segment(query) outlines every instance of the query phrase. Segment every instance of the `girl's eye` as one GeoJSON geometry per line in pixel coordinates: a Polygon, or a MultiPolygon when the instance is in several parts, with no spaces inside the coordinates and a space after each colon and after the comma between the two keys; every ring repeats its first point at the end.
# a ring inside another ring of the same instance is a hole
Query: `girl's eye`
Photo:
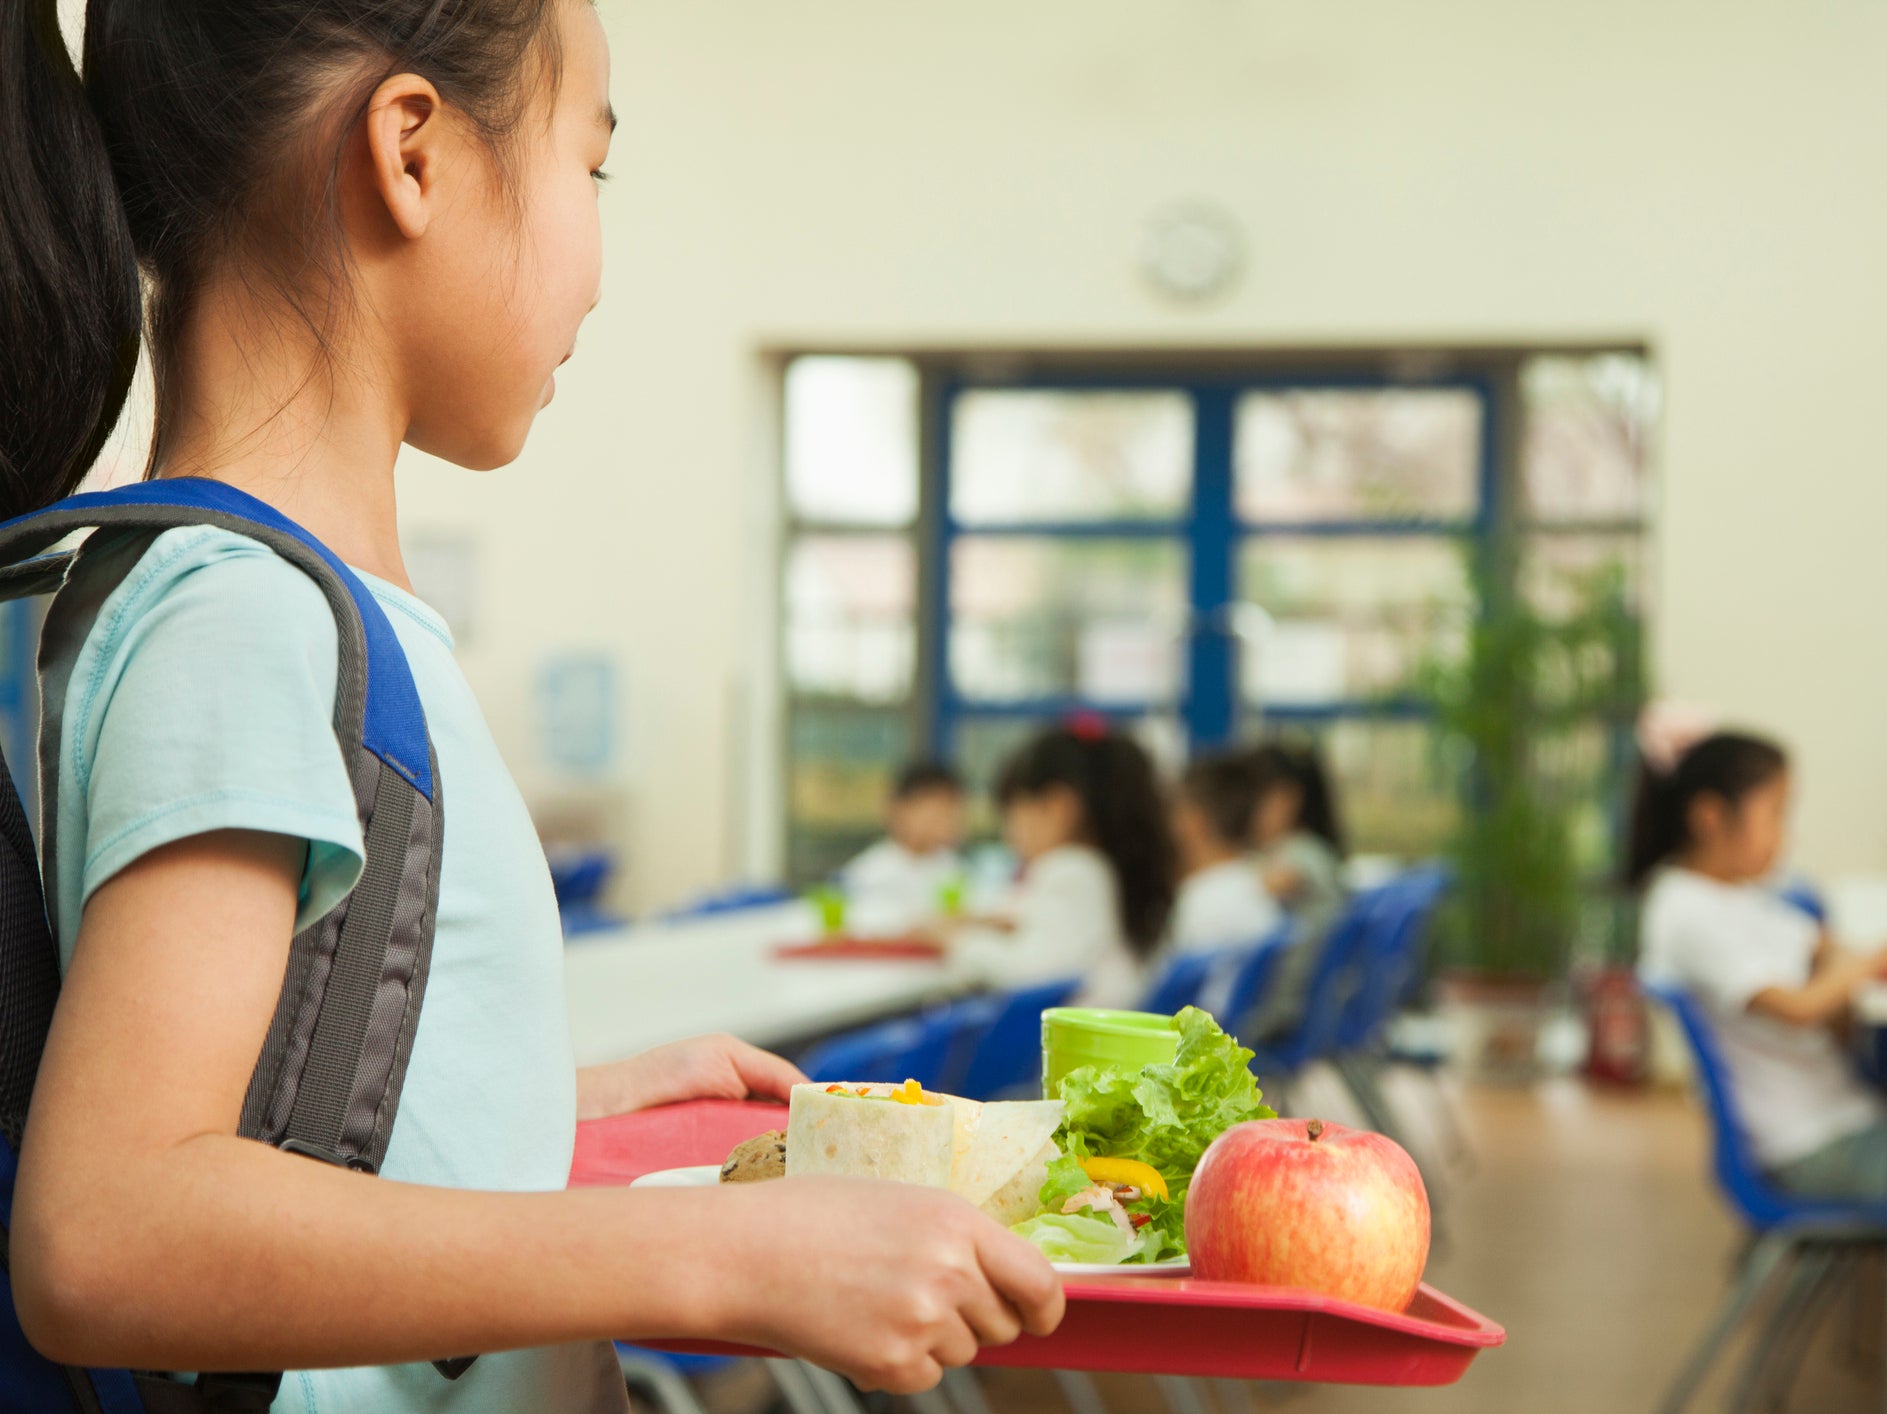
{"type": "Polygon", "coordinates": [[[610,173],[599,167],[591,170],[590,175],[593,180],[598,183],[607,182],[610,178],[610,173]]]}

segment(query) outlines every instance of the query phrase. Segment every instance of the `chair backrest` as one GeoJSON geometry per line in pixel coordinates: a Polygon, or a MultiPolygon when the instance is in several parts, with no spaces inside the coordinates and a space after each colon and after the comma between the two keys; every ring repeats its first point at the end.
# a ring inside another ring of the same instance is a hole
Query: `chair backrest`
{"type": "Polygon", "coordinates": [[[799,1062],[811,1081],[822,1083],[849,1081],[894,1083],[914,1078],[927,1089],[942,1089],[950,1052],[950,1032],[933,1016],[882,1022],[818,1042],[799,1062]]]}
{"type": "Polygon", "coordinates": [[[1236,949],[1213,950],[1182,953],[1167,960],[1157,973],[1137,1006],[1137,1010],[1163,1015],[1171,1015],[1188,1006],[1197,1005],[1215,971],[1236,949]]]}
{"type": "Polygon", "coordinates": [[[1278,924],[1268,936],[1243,949],[1235,950],[1229,969],[1222,977],[1213,979],[1210,1009],[1225,1029],[1235,1035],[1243,1036],[1265,999],[1283,956],[1295,942],[1297,923],[1287,917],[1278,924]]]}
{"type": "Polygon", "coordinates": [[[1340,1052],[1363,1050],[1376,1044],[1409,990],[1412,977],[1418,971],[1428,926],[1451,878],[1444,866],[1426,865],[1397,877],[1383,887],[1380,901],[1368,919],[1352,965],[1353,983],[1336,1026],[1333,1045],[1340,1052]]]}
{"type": "Polygon", "coordinates": [[[1065,1004],[1079,991],[1080,979],[1068,978],[1016,990],[1003,996],[978,1040],[961,1081],[961,1093],[969,1098],[991,1099],[1039,1082],[1041,1062],[1041,1015],[1044,1010],[1065,1004]]]}
{"type": "Polygon", "coordinates": [[[767,907],[791,901],[795,894],[790,890],[778,884],[735,884],[704,894],[661,915],[665,921],[682,921],[749,909],[767,907]]]}
{"type": "Polygon", "coordinates": [[[1690,1047],[1713,1131],[1713,1172],[1727,1199],[1753,1227],[1767,1228],[1820,1206],[1783,1193],[1772,1184],[1757,1162],[1741,1122],[1734,1095],[1733,1083],[1710,1021],[1694,997],[1681,987],[1640,981],[1645,994],[1675,1015],[1690,1047]]]}
{"type": "Polygon", "coordinates": [[[1303,1014],[1294,1031],[1281,1041],[1259,1051],[1268,1068],[1289,1073],[1335,1052],[1340,1021],[1358,984],[1356,965],[1379,908],[1395,886],[1391,883],[1353,895],[1319,944],[1311,940],[1318,949],[1307,984],[1303,1014]]]}

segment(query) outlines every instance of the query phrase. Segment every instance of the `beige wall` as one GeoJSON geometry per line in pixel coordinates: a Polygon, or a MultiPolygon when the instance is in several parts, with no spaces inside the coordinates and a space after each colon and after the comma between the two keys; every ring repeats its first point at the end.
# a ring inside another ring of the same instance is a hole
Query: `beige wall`
{"type": "Polygon", "coordinates": [[[413,460],[403,487],[409,527],[471,529],[481,541],[481,635],[466,661],[513,763],[532,781],[531,666],[551,647],[607,650],[624,671],[626,825],[637,903],[667,901],[764,853],[772,766],[750,748],[765,739],[773,508],[762,345],[853,340],[878,344],[1312,344],[1644,338],[1667,378],[1657,666],[1664,688],[1777,730],[1800,748],[1806,782],[1799,855],[1822,872],[1887,868],[1887,647],[1876,630],[1887,591],[1887,477],[1881,386],[1887,367],[1887,6],[1875,0],[1744,3],[1338,0],[960,0],[948,5],[859,0],[600,0],[614,45],[620,130],[603,203],[609,252],[605,294],[522,461],[483,477],[413,460]],[[1232,297],[1206,311],[1175,311],[1138,282],[1130,257],[1149,212],[1192,196],[1236,212],[1250,240],[1251,266],[1232,297]]]}

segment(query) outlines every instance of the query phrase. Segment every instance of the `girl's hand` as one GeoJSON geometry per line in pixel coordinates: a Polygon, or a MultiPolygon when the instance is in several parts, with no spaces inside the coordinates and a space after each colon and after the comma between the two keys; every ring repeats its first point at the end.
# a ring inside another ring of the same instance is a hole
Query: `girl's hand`
{"type": "Polygon", "coordinates": [[[981,1346],[1009,1344],[1023,1331],[1046,1336],[1063,1318],[1064,1298],[1059,1280],[1041,1253],[954,1195],[926,1187],[859,1179],[801,1178],[740,1186],[721,1194],[730,1215],[728,1238],[714,1258],[716,1290],[725,1302],[711,1322],[718,1336],[781,1351],[842,1374],[862,1388],[908,1394],[935,1386],[944,1368],[969,1364],[981,1346]]]}
{"type": "Polygon", "coordinates": [[[793,1063],[726,1034],[712,1034],[659,1046],[625,1061],[578,1070],[578,1119],[596,1119],[681,1101],[704,1098],[745,1099],[752,1097],[787,1100],[791,1086],[808,1079],[793,1063]]]}

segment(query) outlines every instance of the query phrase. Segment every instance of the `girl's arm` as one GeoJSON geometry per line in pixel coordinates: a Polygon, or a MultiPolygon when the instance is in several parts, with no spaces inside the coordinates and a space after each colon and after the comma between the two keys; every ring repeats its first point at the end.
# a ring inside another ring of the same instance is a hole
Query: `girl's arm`
{"type": "Polygon", "coordinates": [[[303,845],[283,837],[230,831],[183,840],[148,854],[100,888],[88,903],[38,1080],[23,1148],[11,1236],[14,1295],[28,1337],[66,1363],[180,1369],[267,1369],[403,1362],[591,1337],[716,1336],[770,1345],[894,1391],[923,1388],[985,1343],[1052,1328],[1061,1314],[1060,1286],[1036,1251],[947,1193],[900,1185],[799,1180],[726,1191],[588,1191],[504,1195],[430,1188],[355,1174],[236,1137],[237,1116],[285,971],[303,845]]]}
{"type": "Polygon", "coordinates": [[[1854,993],[1861,984],[1887,970],[1887,949],[1864,954],[1851,954],[1825,945],[1817,950],[1817,965],[1809,980],[1799,988],[1766,987],[1751,996],[1748,1011],[1801,1026],[1822,1025],[1840,1020],[1851,1006],[1854,993]]]}

